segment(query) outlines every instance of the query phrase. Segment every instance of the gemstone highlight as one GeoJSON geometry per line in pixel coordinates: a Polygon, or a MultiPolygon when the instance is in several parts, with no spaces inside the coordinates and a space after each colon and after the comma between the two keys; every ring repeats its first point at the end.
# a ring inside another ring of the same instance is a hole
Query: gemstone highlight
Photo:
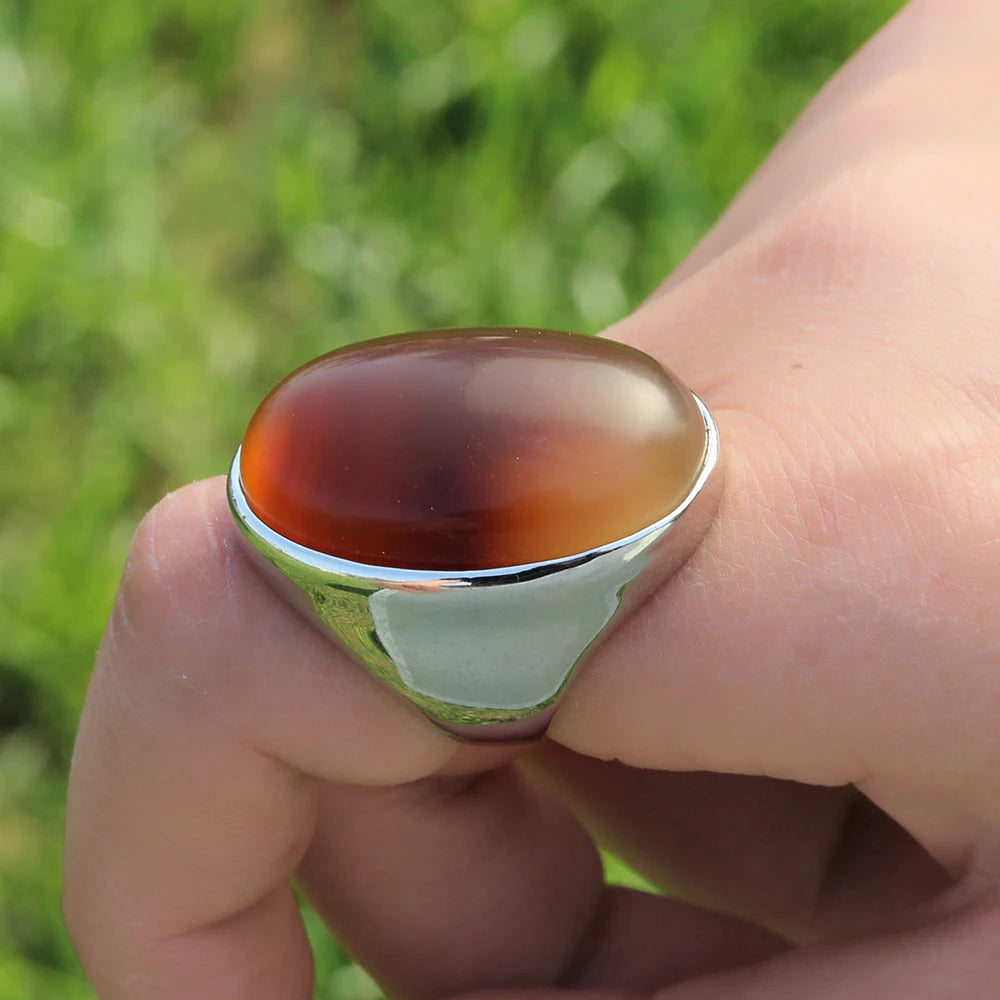
{"type": "Polygon", "coordinates": [[[477,328],[404,334],[355,344],[324,355],[292,373],[265,398],[250,422],[242,446],[239,477],[253,513],[276,532],[309,548],[367,565],[448,572],[507,567],[567,557],[622,539],[660,520],[685,498],[700,471],[705,451],[705,425],[691,392],[647,354],[612,341],[546,330],[477,328]]]}

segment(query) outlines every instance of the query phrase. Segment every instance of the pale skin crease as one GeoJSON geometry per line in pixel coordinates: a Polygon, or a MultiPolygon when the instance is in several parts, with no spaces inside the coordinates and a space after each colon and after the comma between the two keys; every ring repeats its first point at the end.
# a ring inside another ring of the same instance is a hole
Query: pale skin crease
{"type": "Polygon", "coordinates": [[[608,333],[655,354],[707,399],[720,421],[727,457],[727,489],[717,522],[688,564],[612,637],[582,672],[556,715],[547,744],[530,752],[460,748],[349,661],[289,607],[250,565],[228,515],[221,478],[177,491],[151,512],[137,534],[82,717],[70,786],[64,905],[71,934],[101,1000],[304,1000],[311,995],[311,961],[288,883],[295,873],[333,929],[394,997],[616,1000],[818,1000],[991,997],[1000,978],[1000,558],[1000,59],[1000,6],[992,0],[916,0],[833,80],[685,265],[643,307],[608,333]],[[594,837],[612,846],[673,896],[671,900],[603,888],[594,837]]]}

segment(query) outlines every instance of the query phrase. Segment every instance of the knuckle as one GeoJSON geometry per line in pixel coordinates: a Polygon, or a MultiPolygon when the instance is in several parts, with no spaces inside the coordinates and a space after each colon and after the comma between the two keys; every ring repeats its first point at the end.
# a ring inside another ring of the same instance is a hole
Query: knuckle
{"type": "MultiPolygon", "coordinates": [[[[746,237],[734,256],[744,271],[774,281],[787,281],[808,292],[864,288],[872,293],[903,288],[911,291],[936,268],[965,267],[972,253],[995,255],[994,227],[1000,220],[992,168],[996,155],[996,140],[984,138],[984,127],[955,142],[928,141],[934,121],[949,122],[953,109],[941,107],[942,99],[922,73],[902,72],[878,83],[846,104],[825,123],[822,140],[814,156],[826,156],[828,163],[808,168],[814,178],[804,190],[792,179],[788,195],[778,201],[775,212],[746,237]]],[[[959,139],[965,126],[949,125],[959,139]]]]}
{"type": "Polygon", "coordinates": [[[787,286],[798,295],[823,296],[870,287],[884,281],[888,269],[898,270],[910,255],[914,241],[912,228],[900,223],[898,213],[891,208],[880,172],[881,165],[863,163],[846,169],[778,214],[748,238],[740,262],[744,274],[765,281],[770,285],[787,286]]]}

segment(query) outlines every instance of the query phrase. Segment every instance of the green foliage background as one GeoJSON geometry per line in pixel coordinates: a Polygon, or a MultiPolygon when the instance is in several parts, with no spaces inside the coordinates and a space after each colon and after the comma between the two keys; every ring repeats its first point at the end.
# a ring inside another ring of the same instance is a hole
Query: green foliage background
{"type": "MultiPolygon", "coordinates": [[[[899,0],[395,0],[51,0],[0,0],[0,1000],[90,998],[61,927],[58,906],[62,798],[73,732],[93,655],[132,532],[145,509],[169,488],[224,470],[256,401],[282,374],[315,355],[353,339],[436,325],[517,324],[595,331],[636,305],[686,252],[825,78],[900,4],[899,0]]],[[[318,997],[358,1000],[379,995],[310,918],[318,953],[318,997]]]]}

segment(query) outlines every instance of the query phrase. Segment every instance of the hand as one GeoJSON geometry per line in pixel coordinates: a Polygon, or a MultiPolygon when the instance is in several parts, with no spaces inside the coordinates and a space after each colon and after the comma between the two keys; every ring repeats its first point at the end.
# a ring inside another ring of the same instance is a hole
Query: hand
{"type": "Polygon", "coordinates": [[[436,998],[482,989],[511,1000],[542,1000],[567,990],[582,1000],[715,1000],[984,997],[996,992],[1000,922],[1000,614],[1000,249],[1000,8],[990,0],[917,0],[833,80],[686,264],[641,309],[610,332],[659,357],[709,400],[724,431],[727,489],[717,522],[692,560],[603,646],[573,684],[544,745],[528,753],[459,747],[348,660],[286,605],[253,570],[228,516],[221,479],[175,492],[151,512],[138,532],[81,720],[69,798],[65,905],[70,931],[102,1000],[301,1000],[311,994],[311,960],[288,881],[296,873],[331,927],[395,997],[436,998]],[[671,900],[603,887],[595,837],[671,891],[671,900]]]}

